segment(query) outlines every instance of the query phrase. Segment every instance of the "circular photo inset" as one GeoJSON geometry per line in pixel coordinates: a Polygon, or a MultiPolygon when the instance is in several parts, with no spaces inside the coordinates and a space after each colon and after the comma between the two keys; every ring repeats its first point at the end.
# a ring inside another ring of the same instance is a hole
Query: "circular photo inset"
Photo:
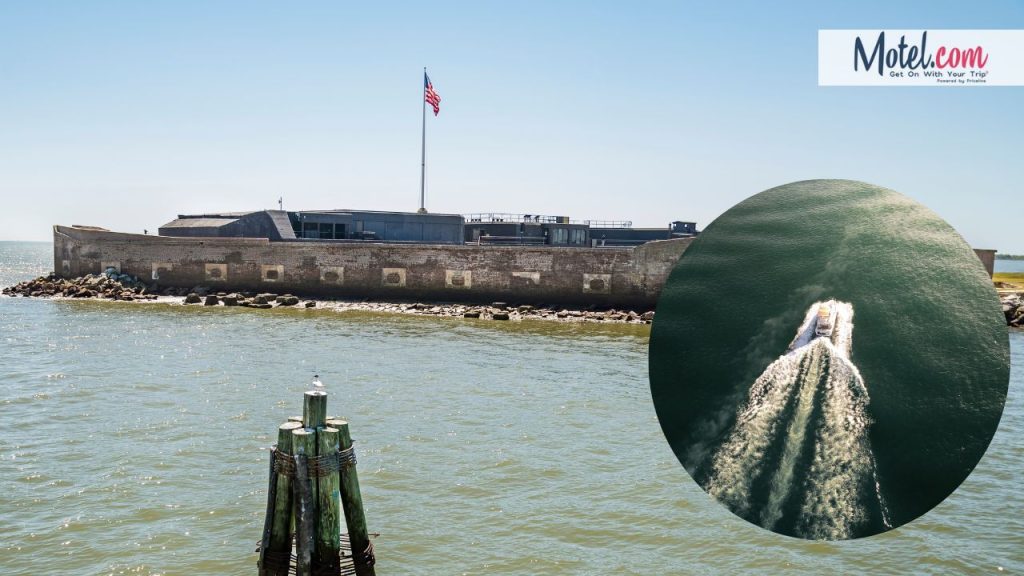
{"type": "Polygon", "coordinates": [[[690,245],[670,275],[659,300],[650,342],[651,389],[660,424],[675,454],[694,480],[711,496],[746,521],[778,533],[808,539],[833,540],[859,538],[890,530],[925,514],[955,490],[980,460],[993,436],[1003,410],[1009,379],[1008,333],[994,286],[976,254],[948,224],[922,205],[888,189],[848,180],[816,180],[792,183],[757,194],[722,214],[690,245]]]}

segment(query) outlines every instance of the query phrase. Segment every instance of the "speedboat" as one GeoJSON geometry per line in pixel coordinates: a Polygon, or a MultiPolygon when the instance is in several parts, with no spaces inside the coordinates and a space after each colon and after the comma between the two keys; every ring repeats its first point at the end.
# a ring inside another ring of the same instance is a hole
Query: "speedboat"
{"type": "Polygon", "coordinates": [[[819,306],[816,320],[815,333],[816,337],[831,336],[834,329],[836,311],[833,302],[829,301],[819,306]]]}

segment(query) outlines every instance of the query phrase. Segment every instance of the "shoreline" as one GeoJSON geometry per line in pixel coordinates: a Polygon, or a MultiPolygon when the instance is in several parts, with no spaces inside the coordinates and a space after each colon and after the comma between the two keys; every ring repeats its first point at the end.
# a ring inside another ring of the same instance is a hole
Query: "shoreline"
{"type": "Polygon", "coordinates": [[[338,299],[308,298],[287,294],[242,292],[212,292],[209,288],[197,286],[183,295],[171,295],[150,291],[151,287],[131,276],[112,273],[85,276],[73,279],[62,279],[52,274],[3,288],[3,297],[44,299],[61,301],[94,300],[145,304],[150,303],[194,307],[233,307],[265,310],[282,308],[344,312],[349,311],[488,320],[499,322],[506,321],[539,320],[564,323],[587,323],[651,325],[655,311],[618,310],[613,308],[517,305],[497,301],[489,304],[475,304],[451,302],[423,302],[377,301],[365,299],[338,299]]]}
{"type": "MultiPolygon", "coordinates": [[[[94,300],[206,307],[243,307],[261,310],[283,308],[325,310],[337,312],[361,312],[503,321],[539,320],[563,323],[587,323],[651,325],[655,316],[654,310],[639,311],[597,307],[516,305],[498,301],[487,304],[415,301],[379,301],[362,298],[357,299],[301,297],[289,294],[242,292],[213,292],[209,287],[197,286],[190,290],[174,288],[152,291],[156,286],[149,285],[132,276],[109,271],[102,274],[84,276],[73,279],[63,279],[53,273],[3,288],[2,297],[40,298],[54,300],[94,300]]],[[[1004,274],[994,281],[1007,327],[1024,330],[1024,282],[1024,274],[1004,274]]]]}
{"type": "MultiPolygon", "coordinates": [[[[355,301],[328,299],[301,299],[299,305],[271,305],[268,310],[281,309],[341,312],[357,312],[406,315],[426,317],[462,318],[466,319],[517,322],[525,320],[535,320],[560,323],[575,323],[649,325],[653,322],[653,311],[648,312],[650,320],[642,320],[643,314],[632,313],[637,317],[629,317],[630,311],[609,310],[605,311],[578,310],[570,308],[536,308],[521,312],[518,307],[510,306],[500,309],[490,305],[478,305],[447,303],[422,303],[355,301]],[[316,306],[305,306],[309,302],[316,306]]],[[[92,301],[141,305],[154,304],[200,308],[258,308],[251,306],[206,305],[202,303],[185,304],[185,296],[160,296],[150,299],[126,300],[97,297],[81,298],[65,296],[27,296],[3,294],[0,298],[46,300],[63,302],[92,301]]]]}

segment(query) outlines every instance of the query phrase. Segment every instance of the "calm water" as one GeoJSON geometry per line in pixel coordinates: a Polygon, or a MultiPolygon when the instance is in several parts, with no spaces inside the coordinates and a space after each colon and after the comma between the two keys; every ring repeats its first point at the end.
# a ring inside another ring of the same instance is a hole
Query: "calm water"
{"type": "MultiPolygon", "coordinates": [[[[730,514],[689,479],[661,434],[647,383],[647,331],[641,327],[564,326],[546,323],[499,324],[374,315],[254,311],[0,298],[0,574],[255,574],[254,546],[262,528],[266,481],[266,449],[279,422],[301,411],[301,393],[314,369],[329,386],[331,412],[349,417],[359,453],[359,468],[370,529],[383,534],[376,541],[380,574],[555,574],[828,573],[1024,573],[1024,377],[1024,333],[1011,334],[1014,372],[1005,414],[988,453],[963,487],[931,513],[897,530],[863,540],[835,543],[805,542],[768,533],[730,514]]],[[[52,264],[48,244],[0,243],[0,286],[44,273],[52,264]]]]}
{"type": "Polygon", "coordinates": [[[1005,260],[997,259],[994,263],[994,272],[1024,272],[1024,260],[1005,260]]]}

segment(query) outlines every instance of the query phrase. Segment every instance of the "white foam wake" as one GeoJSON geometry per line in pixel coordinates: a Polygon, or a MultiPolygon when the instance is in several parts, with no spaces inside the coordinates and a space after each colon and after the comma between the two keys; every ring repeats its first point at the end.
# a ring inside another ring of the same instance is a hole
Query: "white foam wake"
{"type": "Polygon", "coordinates": [[[853,311],[851,304],[831,300],[812,304],[785,354],[770,364],[751,386],[745,403],[739,407],[733,427],[711,459],[706,490],[736,513],[767,528],[815,539],[841,539],[854,537],[857,529],[875,517],[887,524],[867,432],[870,422],[866,411],[869,399],[861,374],[849,360],[852,347],[853,311]],[[833,312],[830,333],[820,336],[816,332],[820,307],[833,312]]]}

